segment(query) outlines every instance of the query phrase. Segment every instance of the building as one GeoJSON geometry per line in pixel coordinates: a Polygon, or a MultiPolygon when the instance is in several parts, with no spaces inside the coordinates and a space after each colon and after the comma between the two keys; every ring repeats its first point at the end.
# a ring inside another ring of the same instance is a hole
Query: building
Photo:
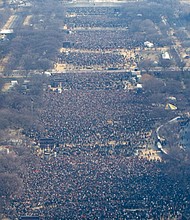
{"type": "Polygon", "coordinates": [[[144,44],[145,47],[152,48],[154,47],[154,44],[148,41],[145,41],[144,44]]]}
{"type": "Polygon", "coordinates": [[[175,105],[168,103],[167,105],[166,103],[165,109],[168,110],[177,110],[177,107],[175,105]]]}
{"type": "Polygon", "coordinates": [[[162,55],[162,59],[166,60],[170,60],[171,59],[169,54],[166,50],[166,52],[163,52],[162,55]]]}
{"type": "Polygon", "coordinates": [[[39,140],[39,145],[40,149],[44,150],[45,149],[52,149],[50,150],[54,149],[56,144],[54,139],[52,138],[43,138],[39,140]]]}
{"type": "Polygon", "coordinates": [[[0,32],[0,34],[5,35],[13,34],[14,33],[13,29],[2,29],[0,32]]]}

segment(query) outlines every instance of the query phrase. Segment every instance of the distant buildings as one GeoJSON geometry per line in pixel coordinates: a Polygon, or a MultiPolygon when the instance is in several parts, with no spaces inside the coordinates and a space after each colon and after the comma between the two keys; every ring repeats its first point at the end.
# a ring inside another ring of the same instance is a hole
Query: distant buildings
{"type": "Polygon", "coordinates": [[[162,55],[162,59],[166,60],[170,60],[171,59],[169,54],[166,50],[166,52],[163,52],[162,55]]]}
{"type": "Polygon", "coordinates": [[[174,105],[170,103],[168,103],[167,105],[166,103],[165,109],[168,110],[177,110],[177,107],[174,105]]]}
{"type": "Polygon", "coordinates": [[[13,34],[14,33],[13,29],[2,29],[0,32],[0,34],[4,35],[13,34]]]}
{"type": "Polygon", "coordinates": [[[152,48],[154,47],[154,44],[148,41],[145,41],[144,44],[145,47],[152,48]]]}
{"type": "Polygon", "coordinates": [[[0,34],[0,41],[4,41],[9,39],[10,36],[13,36],[14,32],[13,29],[1,29],[0,34]]]}

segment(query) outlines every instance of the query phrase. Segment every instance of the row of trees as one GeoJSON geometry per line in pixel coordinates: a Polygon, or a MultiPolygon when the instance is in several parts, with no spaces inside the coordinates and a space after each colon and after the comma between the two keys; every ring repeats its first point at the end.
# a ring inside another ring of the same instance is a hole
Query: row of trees
{"type": "Polygon", "coordinates": [[[17,14],[18,18],[24,21],[27,15],[32,15],[29,25],[22,26],[22,22],[15,24],[16,25],[14,29],[15,32],[14,37],[8,44],[3,46],[4,55],[8,55],[9,59],[6,66],[5,72],[8,74],[12,72],[12,70],[26,70],[27,72],[31,70],[39,70],[44,71],[52,68],[57,56],[58,51],[62,44],[63,38],[62,34],[61,29],[63,25],[64,9],[60,2],[56,2],[56,4],[51,0],[34,2],[32,3],[33,5],[30,9],[26,8],[21,9],[22,11],[17,14]]]}
{"type": "Polygon", "coordinates": [[[41,76],[34,76],[29,79],[29,90],[23,94],[23,90],[22,86],[24,82],[24,78],[19,80],[19,85],[15,87],[7,93],[0,92],[0,115],[1,113],[0,122],[0,145],[4,147],[8,145],[10,150],[9,154],[1,152],[0,159],[0,219],[1,217],[1,213],[4,213],[4,209],[8,206],[11,200],[16,196],[18,196],[23,193],[23,183],[28,167],[34,167],[38,166],[38,158],[33,154],[33,150],[29,147],[30,145],[30,140],[26,137],[22,136],[18,131],[21,127],[26,131],[31,129],[36,120],[36,113],[39,108],[41,104],[41,97],[43,88],[43,84],[48,79],[41,76]],[[10,140],[19,138],[23,142],[15,144],[10,140]],[[18,133],[19,134],[15,136],[10,133],[10,129],[18,133]],[[35,107],[33,110],[31,105],[32,103],[35,107]],[[31,112],[34,111],[34,114],[31,112]]]}

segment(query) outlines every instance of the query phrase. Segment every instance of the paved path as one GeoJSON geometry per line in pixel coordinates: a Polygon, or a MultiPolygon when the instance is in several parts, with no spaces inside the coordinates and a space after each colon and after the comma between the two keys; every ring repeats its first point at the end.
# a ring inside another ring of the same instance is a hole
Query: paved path
{"type": "Polygon", "coordinates": [[[156,130],[156,135],[158,140],[157,144],[157,148],[163,153],[167,155],[168,155],[168,153],[163,147],[161,143],[161,142],[165,140],[165,138],[161,137],[159,133],[159,132],[162,127],[167,125],[168,124],[174,123],[178,121],[179,118],[180,120],[181,116],[178,116],[174,118],[165,123],[164,125],[160,125],[156,130]]]}

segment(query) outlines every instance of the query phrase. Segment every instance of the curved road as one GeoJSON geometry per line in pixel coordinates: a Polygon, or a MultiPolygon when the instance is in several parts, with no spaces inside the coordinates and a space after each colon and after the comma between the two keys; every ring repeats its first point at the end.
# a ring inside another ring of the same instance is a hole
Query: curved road
{"type": "Polygon", "coordinates": [[[160,125],[156,130],[156,135],[158,140],[157,144],[157,148],[163,153],[167,155],[168,155],[168,152],[167,151],[163,149],[161,142],[161,141],[166,140],[160,136],[159,133],[160,129],[165,125],[170,124],[168,123],[178,122],[176,121],[182,117],[180,116],[178,116],[170,120],[163,125],[160,125]]]}

